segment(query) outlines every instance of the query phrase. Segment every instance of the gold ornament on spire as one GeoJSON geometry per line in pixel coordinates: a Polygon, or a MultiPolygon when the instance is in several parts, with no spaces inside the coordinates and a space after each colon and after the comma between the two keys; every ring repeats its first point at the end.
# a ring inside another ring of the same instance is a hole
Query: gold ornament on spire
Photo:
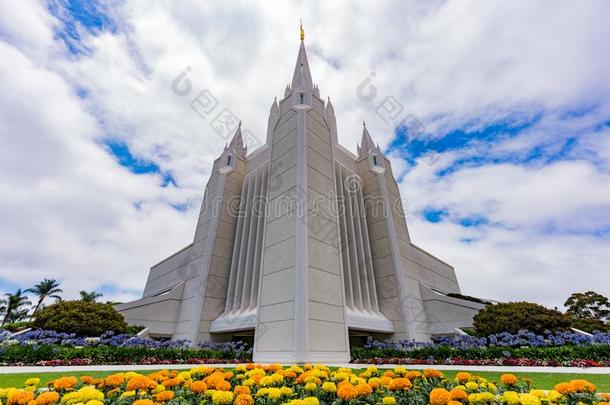
{"type": "Polygon", "coordinates": [[[300,37],[301,41],[303,41],[305,36],[305,33],[303,27],[302,21],[301,19],[300,26],[300,37]]]}

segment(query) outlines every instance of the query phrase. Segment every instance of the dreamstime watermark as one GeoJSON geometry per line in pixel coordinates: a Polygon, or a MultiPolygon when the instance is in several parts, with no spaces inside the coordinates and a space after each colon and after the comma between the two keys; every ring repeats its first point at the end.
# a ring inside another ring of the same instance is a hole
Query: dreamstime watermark
{"type": "MultiPolygon", "coordinates": [[[[360,83],[356,89],[356,94],[360,101],[368,105],[371,105],[376,114],[381,120],[392,132],[403,129],[407,138],[406,140],[408,144],[416,139],[423,138],[427,131],[425,126],[412,114],[408,112],[404,106],[393,94],[387,95],[381,99],[378,95],[378,89],[372,82],[376,76],[376,72],[371,72],[371,74],[360,83]]],[[[425,156],[425,161],[430,165],[434,165],[440,158],[440,154],[434,151],[432,151],[425,156]]]]}
{"type": "MultiPolygon", "coordinates": [[[[174,95],[183,98],[188,96],[190,108],[202,119],[209,122],[210,128],[220,137],[226,140],[234,134],[240,122],[239,118],[228,108],[222,105],[218,99],[210,89],[205,88],[199,92],[193,93],[193,84],[188,76],[192,70],[189,65],[175,77],[172,82],[170,87],[174,95]]],[[[247,144],[251,149],[255,149],[262,145],[260,139],[253,134],[249,129],[242,127],[242,135],[244,144],[247,144]]]]}

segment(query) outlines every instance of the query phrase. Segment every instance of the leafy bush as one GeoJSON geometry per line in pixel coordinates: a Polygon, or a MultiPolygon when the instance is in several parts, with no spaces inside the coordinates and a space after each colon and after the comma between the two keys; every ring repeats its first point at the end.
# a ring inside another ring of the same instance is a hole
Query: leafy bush
{"type": "Polygon", "coordinates": [[[537,304],[525,302],[512,302],[510,303],[501,303],[488,306],[481,310],[475,315],[473,324],[478,335],[485,336],[505,332],[512,333],[516,333],[520,330],[527,330],[541,335],[547,331],[559,331],[568,329],[571,325],[571,321],[569,317],[556,310],[552,310],[537,304]]]}
{"type": "Polygon", "coordinates": [[[122,314],[115,310],[112,305],[94,302],[78,301],[62,301],[47,307],[37,312],[31,327],[47,330],[53,330],[58,332],[73,333],[79,336],[99,336],[107,331],[112,331],[116,333],[123,333],[127,331],[127,325],[122,314]]]}

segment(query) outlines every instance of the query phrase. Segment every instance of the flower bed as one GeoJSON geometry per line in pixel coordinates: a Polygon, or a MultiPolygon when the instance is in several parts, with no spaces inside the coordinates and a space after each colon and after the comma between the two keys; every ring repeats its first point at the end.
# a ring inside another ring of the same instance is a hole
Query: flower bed
{"type": "Polygon", "coordinates": [[[610,366],[610,333],[598,333],[590,336],[574,333],[562,333],[538,335],[525,331],[515,334],[502,333],[485,338],[465,337],[440,339],[432,343],[422,343],[407,341],[369,341],[365,347],[351,349],[354,363],[385,364],[452,364],[456,365],[557,366],[588,367],[610,366]]]}
{"type": "Polygon", "coordinates": [[[50,331],[34,330],[12,337],[7,334],[0,334],[0,365],[38,365],[45,366],[115,364],[195,364],[234,363],[250,361],[252,351],[243,342],[203,343],[191,348],[186,341],[157,341],[136,337],[132,335],[117,335],[107,333],[97,338],[84,338],[73,335],[50,331]]]}
{"type": "Polygon", "coordinates": [[[39,379],[29,379],[24,388],[0,389],[0,400],[5,404],[44,405],[56,403],[94,405],[110,404],[125,405],[183,404],[244,405],[260,404],[265,405],[374,404],[391,405],[426,404],[437,405],[484,404],[534,405],[549,404],[587,404],[608,405],[610,395],[596,393],[596,387],[588,381],[578,380],[557,384],[553,390],[545,391],[533,389],[531,380],[521,380],[510,374],[503,375],[498,384],[464,372],[458,373],[454,381],[449,381],[439,370],[411,371],[398,367],[393,370],[381,371],[372,366],[357,374],[349,369],[330,370],[327,366],[293,366],[284,368],[280,365],[264,366],[249,364],[238,366],[231,371],[209,367],[199,367],[183,372],[165,370],[144,375],[131,372],[114,374],[104,378],[81,376],[60,377],[45,387],[39,387],[39,379]]]}

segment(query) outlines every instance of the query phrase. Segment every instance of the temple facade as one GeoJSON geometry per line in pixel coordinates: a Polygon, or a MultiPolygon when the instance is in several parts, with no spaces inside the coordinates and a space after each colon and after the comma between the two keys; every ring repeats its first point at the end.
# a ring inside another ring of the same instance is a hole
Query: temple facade
{"type": "Polygon", "coordinates": [[[473,316],[483,305],[454,297],[460,290],[453,267],[412,243],[401,203],[400,193],[389,162],[364,126],[356,156],[338,143],[336,119],[331,101],[323,101],[310,73],[305,46],[302,39],[293,76],[281,100],[273,102],[269,117],[266,143],[250,154],[244,144],[240,127],[213,165],[212,173],[206,186],[193,243],[152,267],[141,299],[117,306],[129,323],[146,326],[149,336],[202,342],[247,338],[254,343],[254,360],[258,362],[348,362],[350,345],[367,336],[425,341],[434,336],[455,334],[460,328],[471,326],[473,316]]]}

